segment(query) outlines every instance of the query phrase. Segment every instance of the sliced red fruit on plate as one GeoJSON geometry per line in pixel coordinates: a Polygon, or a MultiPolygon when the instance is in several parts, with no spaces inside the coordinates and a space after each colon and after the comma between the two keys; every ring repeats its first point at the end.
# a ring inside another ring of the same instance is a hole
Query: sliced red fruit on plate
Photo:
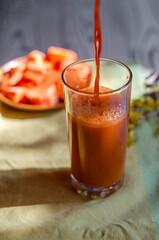
{"type": "Polygon", "coordinates": [[[50,46],[48,49],[48,58],[53,62],[59,61],[60,62],[66,59],[76,59],[78,58],[76,53],[73,51],[69,49],[62,48],[53,46],[50,46]]]}
{"type": "Polygon", "coordinates": [[[61,62],[60,67],[61,72],[69,65],[76,61],[77,60],[69,59],[65,59],[65,60],[61,62]]]}
{"type": "MultiPolygon", "coordinates": [[[[23,72],[25,70],[26,66],[26,62],[22,62],[18,63],[19,64],[15,67],[11,68],[10,69],[7,73],[9,74],[9,77],[11,77],[18,71],[23,72]]],[[[5,76],[5,73],[4,74],[5,76]]]]}
{"type": "Polygon", "coordinates": [[[7,82],[8,84],[9,76],[9,72],[4,73],[3,75],[3,72],[1,76],[0,87],[0,91],[4,92],[2,91],[5,90],[7,86],[8,88],[7,82]]]}
{"type": "Polygon", "coordinates": [[[47,103],[48,104],[51,106],[55,106],[59,101],[59,97],[57,91],[57,89],[55,85],[52,85],[50,86],[46,89],[47,103]]]}
{"type": "Polygon", "coordinates": [[[36,84],[30,80],[25,78],[23,78],[15,85],[18,86],[25,87],[26,89],[34,87],[36,84]]]}
{"type": "Polygon", "coordinates": [[[15,86],[22,78],[23,77],[23,73],[22,71],[18,69],[18,70],[13,73],[12,74],[10,78],[7,74],[6,77],[4,74],[3,80],[1,84],[1,90],[2,92],[6,90],[4,89],[6,89],[11,86],[15,86]]]}
{"type": "Polygon", "coordinates": [[[42,83],[43,82],[43,78],[44,78],[42,73],[36,71],[30,70],[26,70],[25,72],[24,70],[23,78],[28,80],[34,84],[32,85],[38,85],[42,83]]]}
{"type": "Polygon", "coordinates": [[[36,87],[27,92],[27,98],[29,103],[35,105],[40,105],[55,106],[59,101],[59,100],[56,87],[55,85],[50,85],[49,87],[45,88],[45,89],[40,87],[36,87]]]}
{"type": "Polygon", "coordinates": [[[75,65],[70,68],[65,72],[64,76],[67,84],[73,88],[76,89],[83,89],[89,87],[89,86],[91,79],[92,74],[91,69],[91,68],[88,64],[84,63],[80,63],[77,65],[75,65]]]}
{"type": "Polygon", "coordinates": [[[56,47],[53,46],[48,48],[48,57],[42,52],[35,50],[29,53],[25,61],[20,62],[16,67],[12,68],[6,73],[1,74],[0,79],[0,90],[3,95],[10,99],[14,102],[19,103],[28,103],[32,104],[41,105],[55,106],[59,101],[63,101],[64,99],[63,82],[62,84],[61,74],[64,68],[68,65],[77,60],[77,54],[73,51],[68,49],[56,47]]]}
{"type": "Polygon", "coordinates": [[[42,63],[46,57],[46,55],[42,52],[38,50],[34,50],[27,55],[27,60],[29,61],[33,61],[37,63],[38,64],[42,63]]]}
{"type": "Polygon", "coordinates": [[[32,52],[28,54],[27,59],[28,60],[27,64],[27,68],[31,70],[34,70],[42,72],[46,71],[53,68],[53,64],[49,61],[44,53],[37,50],[36,50],[32,51],[32,52]]]}
{"type": "Polygon", "coordinates": [[[53,46],[52,46],[48,48],[48,59],[54,64],[54,68],[57,70],[60,70],[61,68],[61,66],[60,66],[63,61],[67,60],[71,60],[73,62],[77,60],[78,58],[77,54],[73,51],[69,49],[62,48],[53,46]]]}
{"type": "Polygon", "coordinates": [[[10,78],[17,70],[18,72],[18,67],[13,67],[15,68],[12,68],[8,71],[10,72],[7,72],[9,75],[10,78]]]}
{"type": "Polygon", "coordinates": [[[61,73],[59,71],[55,70],[51,69],[53,70],[48,70],[44,75],[44,83],[48,84],[49,83],[53,83],[51,84],[58,83],[60,80],[61,82],[61,73]]]}
{"type": "Polygon", "coordinates": [[[46,60],[43,61],[39,63],[33,62],[35,61],[28,61],[27,63],[27,67],[30,71],[31,70],[42,72],[46,72],[48,70],[53,69],[53,65],[50,61],[46,60]]]}
{"type": "Polygon", "coordinates": [[[15,87],[8,87],[5,92],[4,95],[11,100],[16,103],[25,103],[27,102],[26,93],[26,88],[22,87],[17,87],[13,86],[15,87]]]}
{"type": "MultiPolygon", "coordinates": [[[[42,105],[46,104],[53,105],[58,102],[58,98],[57,85],[61,80],[61,73],[58,71],[54,70],[50,70],[45,73],[46,74],[42,74],[39,72],[33,71],[29,71],[27,70],[24,74],[24,79],[21,81],[27,80],[27,79],[33,82],[35,87],[35,84],[38,86],[33,88],[28,90],[30,91],[27,93],[28,101],[31,104],[35,104],[37,105],[42,104],[42,105]]],[[[26,84],[29,84],[29,82],[27,83],[26,81],[26,84]]]]}
{"type": "Polygon", "coordinates": [[[47,72],[44,76],[44,86],[48,86],[50,84],[56,84],[57,92],[59,96],[59,99],[63,101],[64,99],[64,93],[62,81],[61,76],[61,72],[56,70],[51,70],[47,72]]]}
{"type": "Polygon", "coordinates": [[[15,71],[9,79],[8,82],[9,86],[13,86],[16,85],[17,82],[20,81],[23,76],[23,72],[20,70],[16,70],[18,71],[15,71]]]}

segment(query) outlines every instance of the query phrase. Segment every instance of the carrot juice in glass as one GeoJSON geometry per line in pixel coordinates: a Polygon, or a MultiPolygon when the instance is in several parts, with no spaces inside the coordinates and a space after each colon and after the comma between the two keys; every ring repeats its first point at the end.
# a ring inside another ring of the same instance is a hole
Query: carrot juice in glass
{"type": "Polygon", "coordinates": [[[100,72],[99,89],[98,93],[94,93],[94,88],[96,72],[96,66],[95,59],[87,59],[76,62],[68,66],[63,72],[62,77],[64,85],[66,118],[67,124],[68,138],[71,161],[71,176],[73,185],[77,192],[89,197],[105,197],[119,189],[123,182],[124,178],[127,141],[128,121],[130,98],[132,74],[129,68],[122,63],[114,60],[102,58],[100,61],[100,72]]]}

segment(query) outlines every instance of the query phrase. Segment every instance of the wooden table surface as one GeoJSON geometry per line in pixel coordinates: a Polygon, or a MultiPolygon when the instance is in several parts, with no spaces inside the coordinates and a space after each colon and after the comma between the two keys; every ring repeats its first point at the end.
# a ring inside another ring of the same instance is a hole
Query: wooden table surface
{"type": "MultiPolygon", "coordinates": [[[[0,0],[0,65],[13,58],[23,55],[34,49],[38,49],[46,52],[48,46],[53,45],[72,49],[77,52],[80,58],[94,57],[94,47],[93,43],[94,35],[94,0],[40,0],[36,1],[30,0],[0,0]]],[[[101,0],[101,19],[103,38],[102,56],[110,58],[114,58],[119,60],[132,59],[144,65],[157,69],[159,65],[159,13],[158,15],[159,4],[159,0],[115,0],[111,1],[105,0],[101,0]]]]}

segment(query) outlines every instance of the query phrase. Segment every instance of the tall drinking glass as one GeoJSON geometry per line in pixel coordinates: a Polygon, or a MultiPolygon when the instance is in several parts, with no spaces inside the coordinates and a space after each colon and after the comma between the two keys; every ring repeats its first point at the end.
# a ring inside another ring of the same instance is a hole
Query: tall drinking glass
{"type": "Polygon", "coordinates": [[[127,142],[128,120],[130,101],[132,74],[130,69],[122,63],[114,60],[102,58],[100,60],[100,72],[99,93],[94,93],[94,86],[96,71],[95,59],[87,59],[76,62],[66,67],[62,74],[62,79],[64,84],[66,117],[70,155],[71,159],[71,176],[73,185],[77,192],[88,197],[105,197],[119,189],[123,182],[124,178],[127,142]]]}

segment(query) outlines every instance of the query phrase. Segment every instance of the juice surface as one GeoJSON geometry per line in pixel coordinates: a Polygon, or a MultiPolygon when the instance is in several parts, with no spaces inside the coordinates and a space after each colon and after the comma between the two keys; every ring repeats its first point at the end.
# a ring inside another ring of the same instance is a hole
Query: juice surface
{"type": "MultiPolygon", "coordinates": [[[[99,96],[99,102],[97,106],[95,96],[85,96],[74,94],[73,93],[71,101],[72,111],[67,113],[68,129],[68,134],[71,158],[72,163],[71,166],[71,172],[76,180],[86,186],[95,187],[104,187],[109,186],[119,181],[124,174],[127,139],[127,131],[128,117],[126,111],[124,111],[123,101],[121,95],[116,93],[117,94],[110,94],[102,96],[99,96]]],[[[88,92],[95,91],[92,89],[88,89],[88,92]]],[[[106,92],[111,89],[105,89],[106,92]]]]}

